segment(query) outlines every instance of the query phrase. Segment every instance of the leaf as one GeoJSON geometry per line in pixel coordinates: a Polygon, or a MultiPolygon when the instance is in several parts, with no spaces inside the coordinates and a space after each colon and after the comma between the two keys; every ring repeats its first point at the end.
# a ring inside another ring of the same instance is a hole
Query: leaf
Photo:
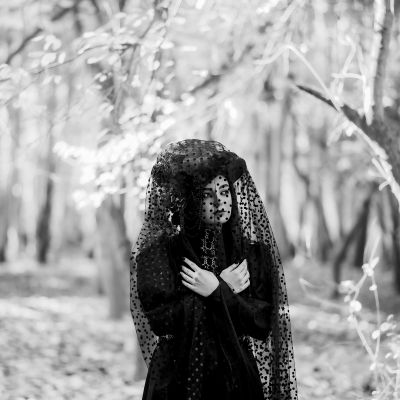
{"type": "Polygon", "coordinates": [[[55,62],[57,58],[57,53],[53,52],[49,52],[51,53],[45,53],[41,59],[40,63],[42,67],[45,67],[55,62]]]}
{"type": "Polygon", "coordinates": [[[392,326],[392,324],[387,322],[383,322],[380,327],[380,330],[383,332],[385,332],[389,330],[392,326]]]}
{"type": "Polygon", "coordinates": [[[175,44],[173,42],[166,40],[161,44],[160,48],[164,50],[173,48],[174,46],[175,48],[175,44]]]}
{"type": "Polygon", "coordinates": [[[113,54],[109,57],[108,57],[107,61],[109,65],[113,65],[117,63],[119,60],[120,62],[120,56],[119,58],[118,54],[115,53],[113,54]]]}
{"type": "Polygon", "coordinates": [[[37,36],[36,36],[30,41],[34,42],[38,42],[44,39],[44,35],[42,34],[37,36]]]}
{"type": "Polygon", "coordinates": [[[65,61],[66,57],[66,52],[61,52],[58,57],[58,63],[61,64],[65,61]]]}
{"type": "Polygon", "coordinates": [[[362,308],[362,307],[361,303],[357,300],[353,300],[349,303],[350,311],[350,312],[354,313],[359,312],[362,308]]]}
{"type": "Polygon", "coordinates": [[[377,340],[379,336],[380,338],[380,330],[374,330],[371,335],[372,339],[376,340],[376,338],[377,340]]]}
{"type": "Polygon", "coordinates": [[[96,36],[96,33],[94,32],[85,32],[82,36],[82,38],[87,39],[92,38],[96,36]]]}
{"type": "Polygon", "coordinates": [[[48,35],[46,36],[45,37],[45,42],[43,47],[44,51],[53,50],[57,50],[61,48],[62,43],[60,39],[53,35],[48,35]]]}
{"type": "Polygon", "coordinates": [[[86,63],[90,65],[90,64],[94,64],[99,62],[105,58],[106,54],[101,55],[96,57],[89,57],[86,61],[86,63]]]}

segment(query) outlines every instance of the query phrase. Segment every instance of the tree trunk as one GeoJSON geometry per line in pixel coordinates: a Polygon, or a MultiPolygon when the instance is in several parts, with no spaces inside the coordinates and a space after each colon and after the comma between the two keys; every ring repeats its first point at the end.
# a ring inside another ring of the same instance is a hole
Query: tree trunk
{"type": "Polygon", "coordinates": [[[11,198],[10,200],[12,185],[12,178],[13,160],[12,156],[13,150],[13,131],[7,127],[11,126],[10,122],[9,114],[7,113],[7,109],[3,109],[1,117],[6,121],[5,125],[7,130],[2,134],[0,134],[0,262],[5,262],[7,258],[8,232],[10,221],[10,210],[11,198]]]}
{"type": "Polygon", "coordinates": [[[44,204],[43,204],[39,213],[37,226],[36,233],[36,258],[39,263],[44,264],[47,262],[48,254],[50,247],[50,243],[51,237],[50,228],[52,205],[53,185],[53,181],[49,175],[46,179],[46,187],[44,204]]]}
{"type": "Polygon", "coordinates": [[[336,286],[332,294],[332,298],[338,298],[339,296],[338,287],[340,283],[341,279],[341,267],[346,258],[346,256],[352,243],[353,243],[360,232],[365,213],[365,205],[368,201],[370,197],[368,194],[368,198],[364,202],[362,209],[357,218],[352,228],[346,236],[337,254],[333,263],[333,279],[336,284],[336,286]]]}
{"type": "Polygon", "coordinates": [[[389,200],[390,198],[393,227],[391,232],[392,238],[393,264],[394,280],[394,285],[396,292],[400,294],[400,214],[398,210],[398,204],[394,196],[390,193],[389,200]]]}
{"type": "Polygon", "coordinates": [[[8,197],[6,193],[0,188],[0,263],[5,262],[7,257],[6,250],[7,252],[7,245],[8,221],[8,197]]]}
{"type": "Polygon", "coordinates": [[[47,134],[48,138],[45,159],[45,169],[47,173],[45,177],[45,192],[43,202],[39,211],[36,232],[36,258],[39,263],[43,264],[47,262],[49,249],[50,249],[51,233],[50,229],[51,221],[53,195],[54,187],[53,176],[55,172],[55,162],[53,152],[54,139],[53,134],[56,105],[56,99],[57,86],[53,83],[50,89],[50,93],[48,96],[47,106],[48,112],[48,123],[47,134]]]}
{"type": "Polygon", "coordinates": [[[272,228],[275,234],[276,239],[279,245],[280,254],[284,257],[292,254],[292,249],[290,245],[280,209],[281,190],[282,162],[282,145],[284,138],[286,127],[288,122],[291,98],[290,87],[284,88],[283,99],[279,105],[280,110],[279,123],[277,129],[271,129],[267,131],[268,137],[267,144],[268,170],[266,175],[267,179],[267,203],[266,205],[272,228]]]}
{"type": "Polygon", "coordinates": [[[360,217],[359,225],[360,223],[358,235],[356,239],[356,246],[354,256],[353,265],[360,267],[364,264],[364,252],[367,240],[368,228],[368,224],[371,205],[372,200],[374,194],[376,190],[376,185],[372,185],[372,187],[369,196],[364,200],[360,217]]]}
{"type": "Polygon", "coordinates": [[[309,170],[311,173],[311,179],[309,180],[308,191],[309,191],[308,195],[313,203],[316,220],[315,222],[316,226],[313,230],[314,237],[319,239],[313,241],[316,247],[315,254],[320,260],[326,261],[331,256],[330,251],[332,248],[332,241],[329,232],[326,218],[326,214],[324,211],[324,204],[322,200],[323,196],[323,186],[324,174],[331,173],[324,168],[324,160],[328,151],[326,144],[325,132],[328,130],[326,121],[325,121],[321,128],[313,129],[310,130],[311,135],[310,144],[309,170]],[[318,165],[318,172],[316,171],[314,165],[318,165]]]}
{"type": "Polygon", "coordinates": [[[117,206],[111,196],[107,196],[97,211],[96,215],[97,227],[97,256],[100,273],[101,282],[109,300],[109,314],[111,318],[116,319],[121,318],[129,309],[129,277],[129,266],[130,244],[126,234],[125,221],[120,206],[117,206]]]}
{"type": "Polygon", "coordinates": [[[381,243],[381,249],[382,247],[380,262],[384,270],[389,270],[395,267],[395,253],[394,246],[397,244],[393,242],[393,224],[392,211],[392,199],[390,198],[393,194],[388,186],[381,191],[381,196],[377,197],[377,215],[382,234],[381,243]]]}
{"type": "MultiPolygon", "coordinates": [[[[317,222],[316,233],[316,237],[319,239],[315,241],[318,245],[317,253],[318,259],[323,261],[327,261],[331,255],[332,241],[330,237],[324,210],[324,206],[321,200],[321,196],[316,196],[318,197],[314,197],[313,201],[315,208],[317,222]]],[[[322,189],[319,181],[318,189],[321,194],[322,189]]]]}

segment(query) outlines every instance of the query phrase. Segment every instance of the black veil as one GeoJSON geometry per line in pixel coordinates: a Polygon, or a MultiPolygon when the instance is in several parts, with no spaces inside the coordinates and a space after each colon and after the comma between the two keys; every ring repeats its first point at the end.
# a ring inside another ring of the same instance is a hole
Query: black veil
{"type": "MultiPolygon", "coordinates": [[[[262,381],[263,399],[297,400],[297,388],[289,309],[284,273],[278,249],[265,208],[244,160],[218,142],[192,139],[169,144],[159,155],[152,169],[146,193],[146,205],[144,222],[132,252],[130,281],[131,311],[142,353],[149,370],[145,391],[149,393],[151,385],[164,391],[173,380],[182,391],[182,399],[202,399],[202,387],[209,364],[222,362],[227,383],[232,390],[255,371],[262,381]],[[221,300],[210,307],[210,300],[195,293],[182,285],[179,270],[184,255],[202,268],[210,269],[218,276],[221,270],[232,264],[247,259],[251,280],[251,286],[237,295],[231,292],[220,278],[221,300]],[[201,188],[219,173],[227,178],[232,196],[232,214],[219,233],[206,228],[199,217],[201,205],[201,188]],[[244,363],[244,348],[254,357],[256,367],[244,363]],[[221,354],[221,360],[213,360],[214,354],[221,354]],[[244,324],[250,314],[249,323],[244,324]],[[207,327],[212,325],[216,330],[207,327]]],[[[246,391],[242,395],[251,395],[251,383],[246,391]]]]}

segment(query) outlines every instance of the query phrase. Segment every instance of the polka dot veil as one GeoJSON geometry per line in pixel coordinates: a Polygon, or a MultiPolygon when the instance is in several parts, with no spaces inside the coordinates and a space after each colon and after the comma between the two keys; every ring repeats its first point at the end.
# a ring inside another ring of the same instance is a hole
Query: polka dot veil
{"type": "Polygon", "coordinates": [[[284,273],[278,249],[264,205],[243,159],[218,142],[194,139],[188,139],[170,144],[159,154],[151,172],[146,193],[146,205],[144,221],[131,255],[130,270],[130,299],[132,315],[141,351],[149,370],[143,399],[210,399],[218,389],[227,399],[239,399],[250,396],[255,399],[297,400],[297,387],[289,308],[284,273]],[[182,284],[179,271],[184,256],[202,268],[213,272],[219,278],[220,286],[210,297],[203,297],[190,290],[182,284]],[[250,277],[248,287],[239,293],[235,292],[218,276],[225,267],[247,260],[250,277]],[[257,383],[261,389],[256,392],[257,383]]]}

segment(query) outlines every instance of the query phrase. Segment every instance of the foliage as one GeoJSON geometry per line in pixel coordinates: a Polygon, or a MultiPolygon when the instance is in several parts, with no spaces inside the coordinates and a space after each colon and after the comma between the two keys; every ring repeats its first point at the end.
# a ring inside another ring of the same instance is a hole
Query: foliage
{"type": "MultiPolygon", "coordinates": [[[[374,1],[351,0],[307,2],[303,0],[237,0],[173,0],[83,1],[67,0],[55,3],[20,0],[0,4],[1,61],[0,70],[0,151],[16,145],[11,157],[15,171],[7,175],[8,186],[1,183],[1,193],[24,193],[24,203],[39,202],[43,192],[40,179],[49,176],[65,188],[68,197],[72,189],[77,204],[99,206],[105,197],[111,195],[129,195],[142,206],[149,171],[155,156],[164,143],[186,137],[226,138],[238,143],[261,164],[267,152],[258,146],[257,137],[271,137],[270,132],[277,132],[283,136],[282,148],[294,148],[290,167],[296,181],[304,180],[305,192],[314,199],[319,187],[330,181],[338,196],[331,201],[340,220],[341,199],[348,203],[362,195],[365,181],[378,181],[380,191],[388,184],[393,185],[392,166],[378,145],[363,135],[355,124],[299,93],[295,85],[299,83],[317,88],[336,107],[347,103],[360,115],[371,108],[369,68],[373,35],[374,1]],[[51,145],[61,171],[60,161],[64,162],[65,172],[48,170],[44,162],[47,143],[51,145]],[[25,193],[28,182],[33,188],[29,196],[25,193]],[[284,126],[285,119],[289,114],[290,127],[284,126]],[[285,137],[294,135],[293,143],[285,137]]],[[[341,285],[352,323],[369,358],[375,386],[374,399],[399,398],[399,338],[393,316],[381,321],[374,271],[378,258],[372,257],[363,266],[363,275],[357,284],[349,280],[341,285]],[[361,322],[363,306],[358,297],[361,287],[370,281],[371,292],[376,302],[377,318],[374,328],[361,322]]],[[[383,100],[386,115],[394,126],[399,123],[399,29],[395,24],[390,45],[383,100]]],[[[42,340],[41,331],[51,336],[53,317],[34,325],[36,344],[42,340]]],[[[334,238],[343,234],[341,225],[330,229],[334,238]]],[[[13,317],[5,322],[8,332],[14,329],[13,317]]],[[[284,184],[291,171],[287,165],[282,173],[284,184]]],[[[348,215],[353,215],[358,200],[348,206],[348,215]]],[[[32,325],[26,324],[20,331],[27,337],[32,325]]],[[[37,204],[28,213],[35,222],[37,204]]],[[[28,234],[34,229],[26,222],[28,234]]],[[[75,345],[82,339],[72,336],[75,345]]],[[[70,321],[72,327],[83,321],[70,321]]],[[[292,192],[300,195],[299,185],[292,192]]]]}
{"type": "Polygon", "coordinates": [[[390,399],[397,399],[400,394],[400,333],[393,314],[388,315],[385,321],[381,321],[381,316],[377,284],[375,278],[375,268],[379,261],[379,257],[373,257],[374,250],[372,252],[369,261],[362,265],[363,274],[359,281],[355,284],[352,280],[341,281],[341,292],[345,294],[344,300],[348,305],[349,313],[348,320],[357,332],[362,343],[369,357],[370,365],[370,369],[373,373],[375,389],[372,392],[373,400],[390,399]],[[371,284],[368,288],[373,294],[375,300],[376,310],[376,325],[371,332],[371,325],[362,324],[362,319],[360,312],[362,308],[362,304],[358,301],[358,297],[361,287],[369,280],[371,284]],[[385,346],[381,346],[381,341],[385,341],[385,346]]]}

